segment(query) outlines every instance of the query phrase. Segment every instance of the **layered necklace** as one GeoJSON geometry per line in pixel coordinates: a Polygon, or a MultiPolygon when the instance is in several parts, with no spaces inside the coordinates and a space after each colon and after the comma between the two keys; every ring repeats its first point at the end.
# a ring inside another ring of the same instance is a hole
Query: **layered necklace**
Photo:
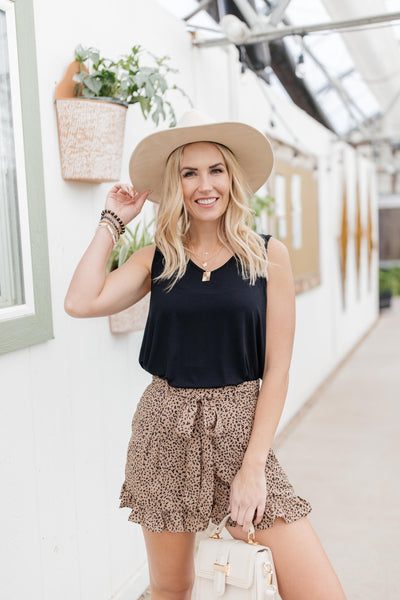
{"type": "MultiPolygon", "coordinates": [[[[202,282],[205,282],[210,281],[211,273],[211,271],[207,269],[208,265],[208,261],[216,257],[220,252],[224,246],[220,244],[220,247],[218,251],[212,255],[210,257],[208,251],[203,251],[204,258],[199,256],[199,255],[189,248],[189,252],[190,252],[194,255],[199,258],[201,263],[204,270],[202,277],[202,282]]],[[[188,239],[188,247],[190,244],[190,236],[188,239]]]]}

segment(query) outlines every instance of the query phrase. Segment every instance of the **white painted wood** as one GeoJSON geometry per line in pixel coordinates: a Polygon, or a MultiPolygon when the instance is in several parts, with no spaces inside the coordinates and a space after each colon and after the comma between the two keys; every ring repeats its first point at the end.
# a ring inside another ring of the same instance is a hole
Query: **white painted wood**
{"type": "MultiPolygon", "coordinates": [[[[60,7],[49,0],[35,3],[35,31],[37,43],[42,137],[44,158],[52,301],[55,338],[45,343],[0,356],[1,403],[0,420],[1,480],[6,491],[1,496],[2,535],[0,597],[39,600],[135,600],[146,586],[148,579],[144,541],[140,526],[128,522],[129,509],[118,509],[132,417],[139,398],[152,377],[137,364],[142,332],[111,336],[107,318],[73,319],[64,312],[63,301],[74,270],[91,239],[110,185],[67,182],[61,176],[53,90],[72,58],[76,43],[98,46],[105,55],[115,56],[126,51],[134,40],[160,55],[169,54],[180,73],[176,81],[191,95],[197,106],[219,119],[230,115],[268,131],[270,118],[270,106],[252,73],[240,73],[235,52],[218,49],[192,50],[184,25],[153,1],[119,0],[110,12],[109,2],[89,0],[84,3],[72,0],[60,19],[60,7]],[[87,25],[95,14],[97,19],[89,41],[87,25]],[[228,73],[235,73],[234,84],[228,81],[228,73]]],[[[368,189],[373,203],[373,219],[378,222],[374,173],[368,160],[357,158],[353,150],[337,143],[331,133],[266,87],[266,92],[280,114],[271,133],[292,144],[291,131],[295,131],[300,144],[318,157],[321,286],[297,297],[296,332],[288,395],[279,431],[289,420],[377,318],[377,258],[374,254],[372,288],[367,288],[366,243],[362,249],[361,298],[356,297],[354,246],[349,247],[348,308],[341,310],[340,279],[336,243],[338,233],[340,188],[339,149],[345,148],[349,209],[354,216],[356,168],[361,172],[363,223],[365,227],[368,189]]],[[[151,123],[144,122],[136,105],[128,110],[122,181],[128,181],[128,161],[132,149],[142,136],[155,130],[151,123]]],[[[179,116],[188,106],[177,94],[176,107],[179,116]]],[[[142,213],[149,219],[154,207],[147,202],[142,213]]]]}

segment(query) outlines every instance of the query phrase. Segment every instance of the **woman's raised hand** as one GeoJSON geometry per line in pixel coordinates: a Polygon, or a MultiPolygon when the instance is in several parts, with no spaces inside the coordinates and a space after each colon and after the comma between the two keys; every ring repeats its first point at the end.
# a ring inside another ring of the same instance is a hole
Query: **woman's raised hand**
{"type": "Polygon", "coordinates": [[[107,195],[105,208],[113,211],[119,216],[125,225],[129,223],[133,219],[140,213],[144,203],[151,192],[150,189],[140,193],[137,192],[132,185],[119,183],[114,185],[107,195]]]}

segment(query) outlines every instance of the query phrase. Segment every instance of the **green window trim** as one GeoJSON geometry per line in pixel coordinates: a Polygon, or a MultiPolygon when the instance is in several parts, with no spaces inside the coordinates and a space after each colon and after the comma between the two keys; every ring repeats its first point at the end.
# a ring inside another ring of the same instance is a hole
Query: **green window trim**
{"type": "Polygon", "coordinates": [[[14,3],[20,79],[21,107],[22,119],[29,226],[31,239],[32,274],[35,314],[0,321],[0,354],[31,346],[54,338],[52,318],[50,277],[48,251],[47,226],[45,206],[43,166],[38,86],[33,4],[32,0],[16,0],[14,3]]]}

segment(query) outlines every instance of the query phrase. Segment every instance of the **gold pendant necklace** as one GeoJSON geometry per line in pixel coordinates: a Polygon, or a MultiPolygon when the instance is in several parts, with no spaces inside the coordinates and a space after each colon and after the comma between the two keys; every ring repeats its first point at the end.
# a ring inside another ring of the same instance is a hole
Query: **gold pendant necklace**
{"type": "MultiPolygon", "coordinates": [[[[210,281],[211,275],[211,271],[206,269],[207,265],[208,267],[208,262],[206,262],[212,258],[213,258],[219,254],[223,247],[224,246],[221,246],[217,253],[216,253],[210,257],[208,257],[204,262],[201,258],[201,263],[203,268],[205,269],[202,276],[202,282],[205,282],[210,281]]],[[[199,255],[192,250],[189,249],[190,252],[199,258],[200,258],[199,255]]],[[[208,252],[204,252],[204,254],[208,254],[208,252]]]]}

